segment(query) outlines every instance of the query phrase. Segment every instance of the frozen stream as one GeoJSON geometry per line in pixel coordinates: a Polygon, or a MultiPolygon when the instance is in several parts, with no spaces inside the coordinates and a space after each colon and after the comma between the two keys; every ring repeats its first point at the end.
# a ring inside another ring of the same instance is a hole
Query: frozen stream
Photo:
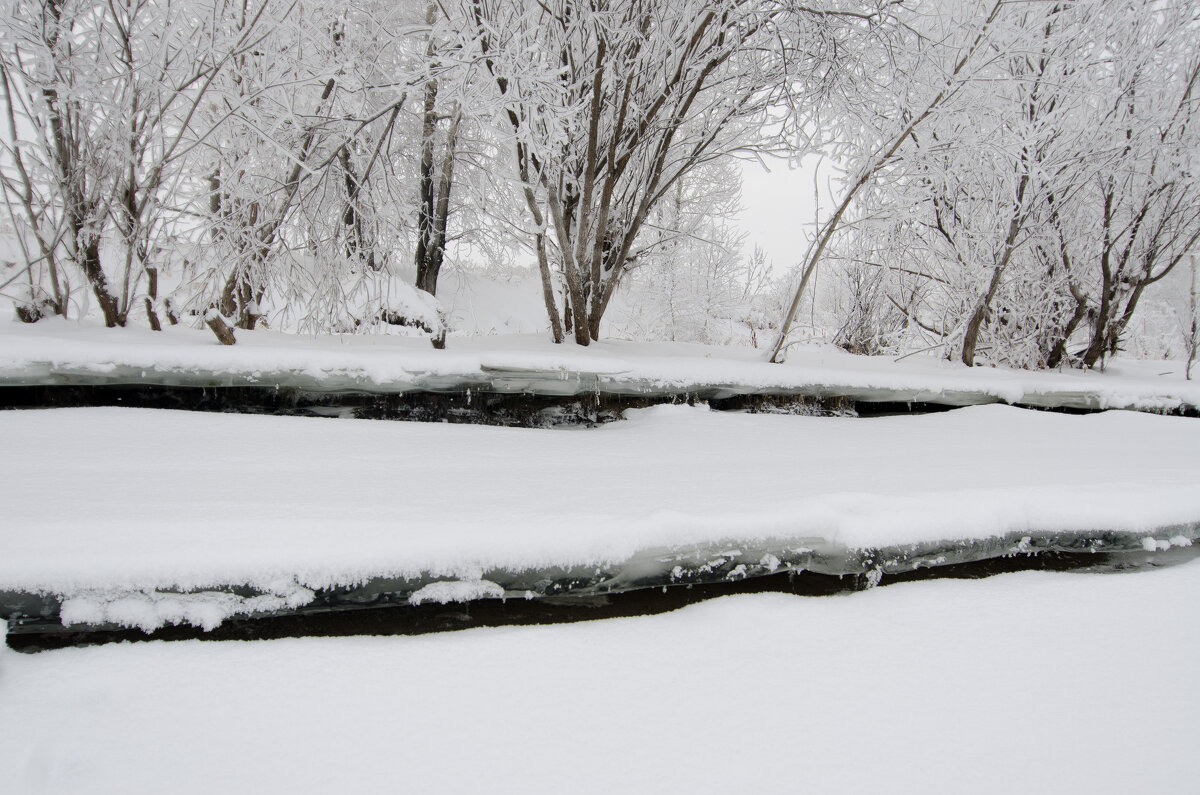
{"type": "Polygon", "coordinates": [[[0,479],[8,490],[0,543],[0,601],[15,633],[48,625],[101,628],[187,624],[210,630],[232,617],[367,607],[549,598],[595,599],[627,591],[722,584],[793,571],[843,578],[855,589],[934,567],[1039,553],[1105,555],[1160,553],[1189,549],[1200,528],[1200,422],[1124,411],[1074,416],[986,405],[931,415],[863,419],[718,413],[701,406],[663,406],[626,413],[628,419],[586,432],[138,410],[114,408],[0,412],[0,479]]]}

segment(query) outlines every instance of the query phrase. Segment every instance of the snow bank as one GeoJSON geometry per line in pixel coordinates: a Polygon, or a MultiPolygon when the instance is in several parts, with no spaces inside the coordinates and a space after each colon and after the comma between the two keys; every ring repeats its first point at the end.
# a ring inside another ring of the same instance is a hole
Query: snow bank
{"type": "Polygon", "coordinates": [[[236,346],[220,346],[209,332],[176,327],[157,333],[140,329],[105,329],[86,323],[52,319],[32,325],[0,322],[0,385],[79,383],[90,384],[160,384],[202,386],[261,385],[324,391],[400,392],[417,390],[440,391],[469,388],[559,395],[603,393],[630,395],[659,395],[688,392],[716,398],[756,392],[847,397],[854,400],[925,402],[964,405],[998,402],[1099,409],[1126,408],[1161,411],[1200,407],[1200,382],[1185,382],[1182,362],[1117,362],[1106,372],[1033,372],[971,367],[922,356],[900,360],[853,356],[832,348],[794,348],[784,366],[765,363],[763,351],[667,343],[599,342],[587,348],[553,344],[544,336],[452,337],[445,351],[432,351],[427,340],[383,335],[346,335],[315,338],[265,331],[239,332],[236,346]]]}
{"type": "Polygon", "coordinates": [[[523,793],[779,793],[889,790],[902,793],[1194,793],[1200,698],[1194,667],[1200,651],[1200,568],[1200,561],[1170,569],[1107,575],[1026,573],[970,582],[947,580],[894,586],[841,598],[809,599],[773,594],[722,598],[666,615],[542,627],[512,627],[413,637],[314,638],[243,643],[124,643],[22,656],[0,646],[0,787],[7,795],[250,792],[268,795],[314,792],[523,793]]]}
{"type": "Polygon", "coordinates": [[[66,618],[150,626],[161,620],[212,624],[221,615],[302,604],[314,590],[394,577],[421,583],[456,579],[495,596],[485,580],[517,589],[499,574],[569,569],[668,572],[686,557],[694,567],[737,566],[810,553],[1068,533],[1126,532],[1163,544],[1193,538],[1200,526],[1200,421],[1127,412],[1072,416],[992,405],[928,415],[862,419],[732,414],[674,405],[628,412],[629,420],[589,431],[531,430],[477,426],[211,414],[109,408],[0,412],[0,476],[6,495],[0,538],[0,591],[55,593],[65,599],[66,618]],[[178,595],[192,590],[216,594],[192,599],[178,595]],[[234,597],[231,585],[251,589],[234,597]]]}

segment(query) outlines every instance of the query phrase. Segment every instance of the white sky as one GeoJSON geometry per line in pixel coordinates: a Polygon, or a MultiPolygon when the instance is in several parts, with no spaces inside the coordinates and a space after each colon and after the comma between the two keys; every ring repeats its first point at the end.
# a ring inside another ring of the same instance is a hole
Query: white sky
{"type": "Polygon", "coordinates": [[[778,270],[786,270],[802,258],[814,228],[815,187],[814,176],[818,178],[823,216],[830,204],[829,164],[814,155],[794,168],[785,160],[767,160],[767,169],[754,160],[742,161],[742,203],[744,208],[740,216],[740,225],[749,234],[744,251],[748,257],[755,245],[761,246],[778,270]]]}

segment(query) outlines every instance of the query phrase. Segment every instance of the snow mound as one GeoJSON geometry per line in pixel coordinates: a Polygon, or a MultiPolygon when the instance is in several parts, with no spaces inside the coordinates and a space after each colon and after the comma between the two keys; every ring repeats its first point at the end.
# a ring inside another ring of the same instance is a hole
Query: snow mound
{"type": "Polygon", "coordinates": [[[1176,535],[1164,540],[1160,540],[1150,536],[1143,538],[1142,543],[1144,549],[1149,552],[1164,551],[1171,549],[1173,547],[1188,547],[1192,546],[1192,539],[1182,535],[1176,535]]]}
{"type": "Polygon", "coordinates": [[[409,604],[416,605],[427,603],[442,604],[464,602],[487,598],[499,598],[504,596],[504,589],[496,583],[483,579],[464,581],[439,581],[423,586],[409,596],[409,604]]]}
{"type": "Polygon", "coordinates": [[[86,591],[74,594],[63,600],[59,616],[65,626],[114,624],[150,632],[168,624],[189,624],[210,631],[234,615],[260,614],[287,609],[295,609],[311,602],[315,595],[313,591],[294,582],[280,581],[265,594],[246,596],[224,591],[204,591],[188,593],[163,592],[155,590],[129,591],[116,588],[98,591],[86,591]]]}

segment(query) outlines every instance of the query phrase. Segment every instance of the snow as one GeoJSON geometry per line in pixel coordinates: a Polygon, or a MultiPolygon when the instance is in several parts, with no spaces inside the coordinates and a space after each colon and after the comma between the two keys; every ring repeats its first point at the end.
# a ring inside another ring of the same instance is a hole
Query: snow
{"type": "MultiPolygon", "coordinates": [[[[60,617],[65,625],[106,623],[141,628],[148,633],[165,624],[190,624],[210,631],[232,615],[268,612],[300,607],[312,601],[314,592],[286,579],[268,585],[269,593],[250,597],[228,592],[206,591],[195,593],[162,593],[150,589],[134,590],[115,588],[99,591],[76,591],[62,601],[60,617]]],[[[480,593],[480,597],[490,594],[480,593]]]]}
{"type": "Polygon", "coordinates": [[[853,356],[829,346],[793,347],[785,365],[768,364],[763,351],[742,347],[602,341],[585,348],[553,344],[546,335],[451,337],[444,352],[432,350],[427,339],[379,334],[305,336],[266,331],[237,331],[237,345],[221,346],[207,330],[173,327],[161,332],[132,328],[106,330],[93,323],[50,319],[32,325],[0,321],[0,385],[80,383],[291,386],[330,391],[350,389],[383,392],[480,387],[519,392],[542,388],[554,394],[703,392],[718,396],[767,391],[874,400],[938,402],[962,405],[995,402],[1161,411],[1200,406],[1200,382],[1185,382],[1182,362],[1117,360],[1104,372],[1035,372],[965,366],[929,357],[890,358],[853,356]]]}
{"type": "Polygon", "coordinates": [[[5,484],[4,522],[0,526],[0,590],[65,596],[67,618],[110,620],[146,628],[160,621],[189,621],[208,627],[222,615],[303,603],[312,589],[359,584],[373,577],[476,582],[504,572],[635,563],[668,571],[691,549],[701,564],[753,563],[787,549],[865,549],[932,541],[1124,530],[1153,540],[1194,537],[1200,524],[1200,421],[1123,411],[1076,416],[989,405],[936,414],[869,419],[740,414],[679,405],[627,411],[625,421],[581,431],[95,408],[0,412],[0,482],[5,484]],[[225,593],[231,584],[256,588],[265,600],[248,602],[225,593]],[[215,595],[184,599],[177,591],[214,591],[215,595]]]}
{"type": "Polygon", "coordinates": [[[945,580],[892,586],[843,597],[801,598],[778,594],[726,597],[658,616],[552,626],[498,628],[413,637],[314,638],[260,642],[120,644],[20,656],[0,645],[0,724],[9,728],[0,747],[0,788],[8,795],[153,792],[434,792],[439,793],[616,792],[765,793],[891,790],[898,793],[1128,792],[1194,793],[1200,693],[1193,670],[1200,647],[1200,561],[1173,568],[1126,574],[1017,574],[976,581],[945,580]]]}
{"type": "Polygon", "coordinates": [[[1193,543],[1192,539],[1181,535],[1177,535],[1167,539],[1156,539],[1150,536],[1143,538],[1143,548],[1147,551],[1151,552],[1168,550],[1173,547],[1190,547],[1193,543]]]}
{"type": "Polygon", "coordinates": [[[504,597],[504,589],[496,583],[480,579],[464,581],[459,580],[434,582],[420,588],[409,596],[409,603],[415,605],[426,603],[435,603],[442,604],[458,602],[467,602],[478,599],[504,597]]]}

